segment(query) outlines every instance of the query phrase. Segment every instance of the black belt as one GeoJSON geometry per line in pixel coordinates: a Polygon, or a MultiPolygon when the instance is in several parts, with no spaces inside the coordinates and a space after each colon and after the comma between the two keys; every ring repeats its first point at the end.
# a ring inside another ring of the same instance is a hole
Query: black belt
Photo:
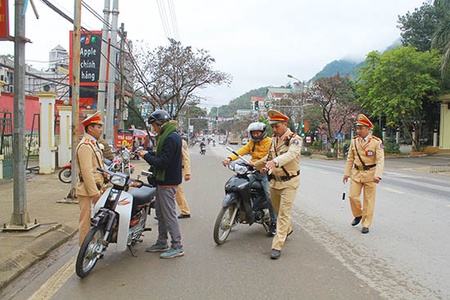
{"type": "Polygon", "coordinates": [[[269,175],[268,176],[269,181],[273,179],[275,179],[275,181],[288,181],[293,178],[297,176],[299,176],[300,172],[301,171],[296,171],[298,172],[294,175],[284,176],[276,176],[271,174],[269,175]]]}
{"type": "Polygon", "coordinates": [[[358,171],[366,170],[370,170],[372,168],[376,166],[376,164],[369,165],[359,166],[356,164],[354,164],[355,169],[360,170],[358,171]]]}

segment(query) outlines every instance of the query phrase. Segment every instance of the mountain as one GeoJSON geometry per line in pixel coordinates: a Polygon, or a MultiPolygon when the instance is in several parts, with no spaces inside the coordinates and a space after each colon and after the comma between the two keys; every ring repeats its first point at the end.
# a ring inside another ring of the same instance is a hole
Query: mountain
{"type": "Polygon", "coordinates": [[[347,60],[336,60],[330,63],[329,63],[310,80],[314,80],[312,81],[319,79],[317,78],[326,77],[330,77],[335,75],[338,73],[342,76],[350,75],[353,78],[357,78],[357,75],[358,76],[356,72],[357,68],[358,68],[364,64],[364,61],[360,62],[351,61],[347,60]]]}

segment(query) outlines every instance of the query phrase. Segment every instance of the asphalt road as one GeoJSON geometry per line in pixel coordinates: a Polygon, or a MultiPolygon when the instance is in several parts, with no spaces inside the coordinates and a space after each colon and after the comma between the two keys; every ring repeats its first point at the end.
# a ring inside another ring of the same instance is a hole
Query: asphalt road
{"type": "Polygon", "coordinates": [[[28,286],[13,299],[25,299],[34,293],[33,299],[72,299],[108,297],[114,299],[227,299],[232,298],[261,299],[450,299],[450,268],[449,239],[445,236],[449,226],[448,211],[450,207],[448,177],[415,172],[387,162],[385,175],[379,187],[374,222],[368,235],[361,235],[359,226],[353,228],[349,224],[352,218],[347,200],[341,201],[343,191],[349,192],[342,184],[343,161],[330,161],[302,158],[301,183],[293,213],[294,234],[289,237],[279,260],[274,261],[269,258],[271,242],[260,225],[237,225],[224,245],[216,246],[212,237],[213,225],[224,194],[223,185],[233,172],[221,166],[220,160],[228,155],[223,145],[208,146],[206,156],[200,156],[196,148],[191,148],[192,180],[183,186],[191,208],[192,218],[180,221],[186,256],[170,260],[161,260],[158,255],[144,252],[144,247],[153,243],[156,238],[157,222],[151,217],[148,224],[155,230],[146,234],[136,259],[127,252],[117,253],[111,246],[89,276],[81,280],[74,273],[72,260],[78,248],[73,240],[61,248],[59,254],[37,265],[35,270],[21,279],[28,286]]]}

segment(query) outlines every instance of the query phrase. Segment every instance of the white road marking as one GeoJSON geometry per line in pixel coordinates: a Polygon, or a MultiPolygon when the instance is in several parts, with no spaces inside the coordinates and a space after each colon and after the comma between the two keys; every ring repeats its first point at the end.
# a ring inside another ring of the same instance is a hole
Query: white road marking
{"type": "Polygon", "coordinates": [[[74,257],[62,267],[51,277],[28,299],[31,300],[44,300],[51,299],[54,294],[61,288],[74,273],[74,266],[76,257],[74,257]]]}
{"type": "Polygon", "coordinates": [[[390,188],[384,187],[383,188],[383,189],[394,193],[401,194],[405,194],[405,192],[390,188]]]}

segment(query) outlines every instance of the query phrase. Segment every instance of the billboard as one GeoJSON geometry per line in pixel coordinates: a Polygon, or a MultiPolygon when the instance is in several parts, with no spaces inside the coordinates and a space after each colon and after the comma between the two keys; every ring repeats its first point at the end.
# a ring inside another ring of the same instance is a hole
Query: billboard
{"type": "MultiPolygon", "coordinates": [[[[101,54],[102,32],[100,31],[81,31],[80,38],[81,49],[80,50],[80,102],[86,103],[92,105],[97,96],[101,54]]],[[[70,61],[69,65],[70,83],[72,86],[73,70],[73,31],[70,31],[70,61]]]]}
{"type": "Polygon", "coordinates": [[[11,38],[9,34],[9,14],[8,16],[9,11],[8,0],[0,0],[0,41],[5,40],[11,40],[11,38]]]}

